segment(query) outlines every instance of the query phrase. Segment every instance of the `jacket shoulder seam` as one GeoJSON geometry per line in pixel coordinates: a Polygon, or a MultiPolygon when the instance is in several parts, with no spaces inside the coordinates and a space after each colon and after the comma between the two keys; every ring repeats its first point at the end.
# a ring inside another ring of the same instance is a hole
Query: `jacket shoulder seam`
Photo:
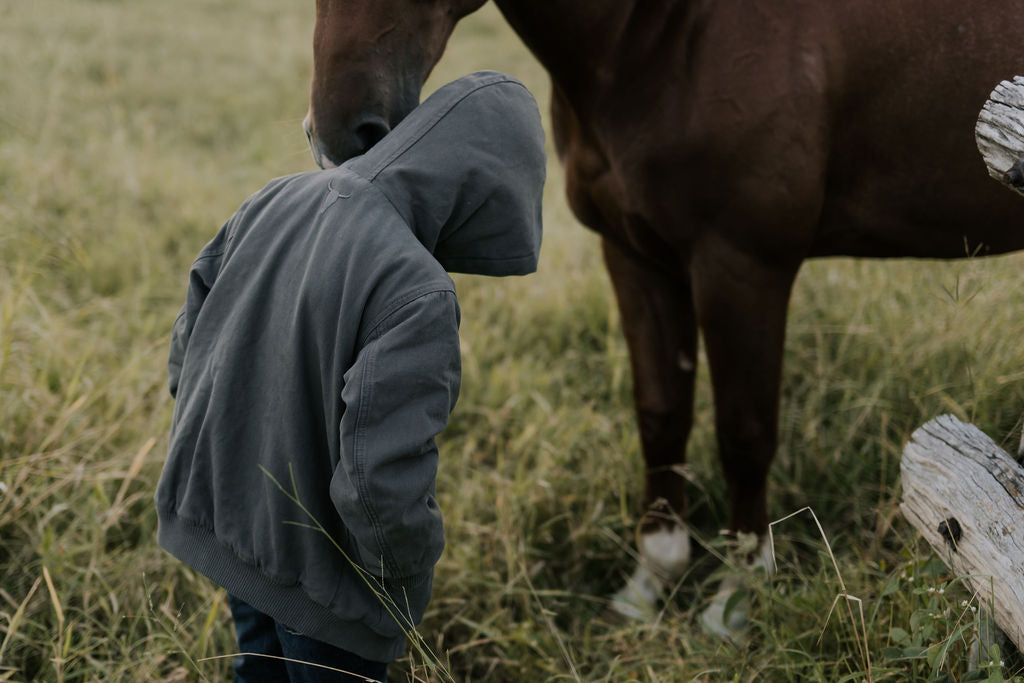
{"type": "Polygon", "coordinates": [[[440,285],[436,282],[412,290],[392,300],[376,320],[371,324],[369,329],[360,340],[358,346],[362,347],[373,337],[379,335],[385,325],[398,311],[419,299],[434,293],[448,293],[455,297],[455,289],[450,285],[440,285]]]}
{"type": "Polygon", "coordinates": [[[193,262],[193,266],[201,261],[222,256],[226,250],[222,249],[214,252],[203,253],[196,257],[193,262]]]}

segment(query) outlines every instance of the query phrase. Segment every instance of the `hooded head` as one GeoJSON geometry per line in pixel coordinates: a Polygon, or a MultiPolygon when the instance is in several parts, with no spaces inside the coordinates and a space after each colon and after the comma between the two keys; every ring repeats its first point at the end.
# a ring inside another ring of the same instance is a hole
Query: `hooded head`
{"type": "Polygon", "coordinates": [[[446,85],[429,97],[369,151],[343,165],[371,182],[385,195],[428,249],[447,271],[499,276],[528,274],[536,270],[542,232],[541,207],[546,168],[543,131],[535,100],[522,83],[498,72],[476,72],[446,85]]]}

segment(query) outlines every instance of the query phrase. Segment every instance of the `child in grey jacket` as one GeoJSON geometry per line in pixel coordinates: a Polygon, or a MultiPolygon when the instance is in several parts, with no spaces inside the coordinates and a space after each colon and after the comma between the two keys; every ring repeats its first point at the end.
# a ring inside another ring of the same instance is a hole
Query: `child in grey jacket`
{"type": "MultiPolygon", "coordinates": [[[[438,457],[434,437],[445,428],[460,387],[459,310],[449,271],[501,276],[534,272],[541,242],[541,203],[545,172],[544,138],[535,102],[522,83],[502,74],[480,71],[441,88],[368,152],[333,169],[278,178],[247,200],[199,255],[191,268],[186,302],[172,329],[168,387],[176,399],[168,454],[156,495],[160,545],[228,591],[242,650],[346,668],[365,677],[383,679],[387,663],[403,653],[407,634],[421,619],[430,596],[434,566],[444,547],[443,519],[434,495],[438,457]]],[[[323,669],[246,655],[235,659],[236,680],[301,680],[323,669]]]]}

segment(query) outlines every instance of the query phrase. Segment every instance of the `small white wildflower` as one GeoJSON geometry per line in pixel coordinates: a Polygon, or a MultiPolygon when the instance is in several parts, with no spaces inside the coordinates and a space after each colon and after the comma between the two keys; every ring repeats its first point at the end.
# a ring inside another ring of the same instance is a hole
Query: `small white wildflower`
{"type": "Polygon", "coordinates": [[[910,577],[907,577],[908,582],[913,582],[914,578],[913,576],[908,576],[910,577]]]}
{"type": "Polygon", "coordinates": [[[961,601],[960,605],[961,607],[965,607],[968,605],[968,601],[965,599],[961,601]]]}
{"type": "Polygon", "coordinates": [[[975,605],[971,605],[970,609],[971,609],[972,612],[975,612],[977,608],[976,607],[975,605]]]}
{"type": "Polygon", "coordinates": [[[5,482],[1,481],[0,482],[0,494],[6,494],[8,490],[8,488],[5,482]]]}
{"type": "Polygon", "coordinates": [[[1000,667],[1005,666],[1005,664],[1004,660],[1000,660],[999,663],[1000,667]]]}
{"type": "Polygon", "coordinates": [[[929,587],[928,591],[929,593],[933,593],[935,592],[935,588],[933,587],[929,587]]]}
{"type": "Polygon", "coordinates": [[[944,594],[944,588],[940,588],[938,591],[939,595],[944,594]]]}

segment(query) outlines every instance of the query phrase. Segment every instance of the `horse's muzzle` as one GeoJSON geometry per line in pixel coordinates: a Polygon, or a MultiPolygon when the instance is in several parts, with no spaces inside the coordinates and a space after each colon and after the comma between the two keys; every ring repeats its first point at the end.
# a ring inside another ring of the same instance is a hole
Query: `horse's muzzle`
{"type": "Polygon", "coordinates": [[[303,128],[314,160],[318,167],[322,169],[332,168],[338,166],[324,152],[318,139],[314,134],[311,115],[308,112],[302,123],[303,128]]]}
{"type": "Polygon", "coordinates": [[[365,153],[390,132],[390,126],[383,118],[371,116],[365,118],[355,126],[353,133],[343,136],[340,145],[335,145],[329,150],[320,137],[315,133],[311,115],[307,114],[303,121],[303,126],[314,160],[321,169],[334,168],[348,159],[365,153]]]}

